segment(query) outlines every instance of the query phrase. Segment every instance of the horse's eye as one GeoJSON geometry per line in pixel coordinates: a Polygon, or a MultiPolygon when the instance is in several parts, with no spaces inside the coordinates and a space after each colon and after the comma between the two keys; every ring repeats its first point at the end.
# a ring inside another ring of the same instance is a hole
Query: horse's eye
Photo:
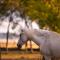
{"type": "Polygon", "coordinates": [[[23,28],[21,31],[23,32],[23,28]]]}

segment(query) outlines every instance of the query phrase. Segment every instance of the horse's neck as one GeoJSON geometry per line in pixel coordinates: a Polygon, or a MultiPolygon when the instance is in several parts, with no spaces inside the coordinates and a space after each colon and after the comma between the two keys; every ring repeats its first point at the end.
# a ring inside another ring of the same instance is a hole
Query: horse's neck
{"type": "Polygon", "coordinates": [[[40,44],[43,44],[45,42],[46,39],[45,38],[43,31],[40,31],[39,32],[34,30],[27,30],[27,31],[25,31],[27,33],[27,36],[38,45],[40,46],[40,44]],[[39,36],[38,33],[40,34],[39,36]],[[43,33],[43,35],[42,34],[43,33]],[[41,33],[42,32],[42,33],[41,33]],[[37,33],[37,34],[36,33],[37,33]],[[41,34],[40,33],[41,33],[41,34]]]}
{"type": "Polygon", "coordinates": [[[33,41],[38,45],[44,44],[46,40],[46,37],[43,35],[39,35],[41,36],[34,35],[32,38],[33,41]]]}

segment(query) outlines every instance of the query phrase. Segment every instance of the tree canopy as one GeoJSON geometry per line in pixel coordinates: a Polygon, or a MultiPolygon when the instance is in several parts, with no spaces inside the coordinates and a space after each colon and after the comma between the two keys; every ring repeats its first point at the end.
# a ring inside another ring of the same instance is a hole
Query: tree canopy
{"type": "Polygon", "coordinates": [[[28,16],[33,20],[38,19],[40,27],[44,27],[45,25],[49,26],[50,29],[54,31],[60,32],[60,0],[1,0],[0,3],[0,14],[4,14],[6,11],[10,9],[11,11],[14,7],[17,11],[18,10],[22,12],[23,10],[24,14],[24,15],[28,16]]]}

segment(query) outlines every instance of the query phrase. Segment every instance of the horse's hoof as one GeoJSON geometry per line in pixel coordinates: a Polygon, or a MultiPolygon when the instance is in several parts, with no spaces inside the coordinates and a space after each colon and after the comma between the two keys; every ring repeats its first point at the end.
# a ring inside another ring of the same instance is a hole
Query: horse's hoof
{"type": "Polygon", "coordinates": [[[43,55],[42,60],[45,60],[45,57],[43,55]]]}
{"type": "Polygon", "coordinates": [[[51,60],[55,60],[54,56],[53,58],[52,56],[51,60]]]}

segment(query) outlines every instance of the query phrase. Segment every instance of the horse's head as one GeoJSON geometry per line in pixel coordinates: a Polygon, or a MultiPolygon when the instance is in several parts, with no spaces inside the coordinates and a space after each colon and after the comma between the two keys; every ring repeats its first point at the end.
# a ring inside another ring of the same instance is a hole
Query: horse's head
{"type": "Polygon", "coordinates": [[[29,29],[29,28],[26,23],[27,22],[24,21],[20,22],[20,29],[21,31],[19,40],[17,45],[19,49],[21,48],[23,44],[27,42],[28,38],[28,36],[25,32],[25,30],[29,29]]]}
{"type": "Polygon", "coordinates": [[[19,40],[17,44],[18,49],[20,49],[24,43],[26,43],[28,39],[28,36],[23,33],[21,33],[20,36],[19,40]]]}
{"type": "Polygon", "coordinates": [[[20,27],[20,32],[21,30],[20,35],[20,37],[17,44],[18,48],[21,48],[23,44],[27,42],[28,38],[29,38],[27,34],[30,28],[31,28],[31,24],[30,26],[29,21],[24,20],[20,20],[22,21],[17,22],[20,27]]]}

